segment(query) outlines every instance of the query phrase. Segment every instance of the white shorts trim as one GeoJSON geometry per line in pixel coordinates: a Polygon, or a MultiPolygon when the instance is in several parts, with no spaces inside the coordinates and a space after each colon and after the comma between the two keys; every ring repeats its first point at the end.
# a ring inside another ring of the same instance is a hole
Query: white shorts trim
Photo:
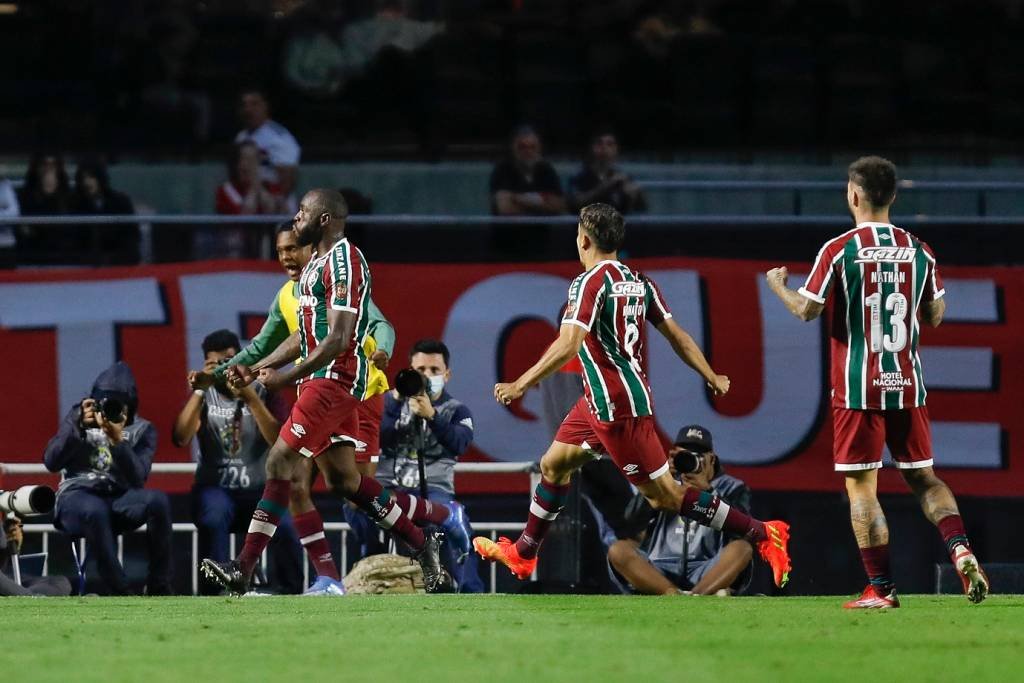
{"type": "Polygon", "coordinates": [[[314,457],[315,455],[312,451],[304,447],[300,447],[299,449],[299,453],[304,456],[307,457],[314,457]]]}
{"type": "Polygon", "coordinates": [[[330,440],[332,444],[349,443],[353,445],[357,451],[361,449],[365,450],[368,444],[348,435],[331,435],[330,440]]]}
{"type": "Polygon", "coordinates": [[[904,462],[894,461],[893,464],[898,469],[918,469],[933,466],[934,460],[929,458],[928,460],[909,462],[904,462]]]}
{"type": "Polygon", "coordinates": [[[838,463],[834,465],[835,471],[859,471],[882,468],[882,461],[876,461],[878,462],[868,463],[842,464],[838,463]]]}
{"type": "Polygon", "coordinates": [[[664,474],[669,473],[669,464],[666,460],[666,462],[654,472],[649,475],[649,479],[653,481],[664,474]]]}

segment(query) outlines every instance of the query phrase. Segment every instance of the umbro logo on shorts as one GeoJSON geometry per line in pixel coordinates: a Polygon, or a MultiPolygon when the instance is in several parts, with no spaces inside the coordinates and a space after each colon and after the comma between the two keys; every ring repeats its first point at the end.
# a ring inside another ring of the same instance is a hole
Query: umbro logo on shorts
{"type": "Polygon", "coordinates": [[[297,423],[292,423],[291,427],[291,431],[295,436],[299,437],[303,437],[306,433],[306,431],[302,425],[297,423]]]}
{"type": "Polygon", "coordinates": [[[639,469],[638,465],[631,463],[626,465],[622,468],[624,472],[628,475],[633,475],[637,473],[639,469]]]}

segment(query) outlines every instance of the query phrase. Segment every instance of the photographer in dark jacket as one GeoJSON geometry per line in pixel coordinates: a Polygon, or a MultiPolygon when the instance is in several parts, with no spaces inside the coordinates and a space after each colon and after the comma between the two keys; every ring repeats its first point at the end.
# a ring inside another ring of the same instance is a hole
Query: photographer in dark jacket
{"type": "Polygon", "coordinates": [[[169,582],[171,526],[170,505],[165,492],[142,489],[150,472],[157,441],[156,429],[150,422],[137,416],[138,399],[135,381],[128,364],[117,362],[97,377],[90,396],[71,409],[45,450],[44,463],[50,471],[64,471],[58,492],[54,520],[57,528],[73,536],[86,538],[90,554],[96,558],[100,575],[111,594],[133,594],[117,557],[115,535],[147,525],[149,568],[146,591],[150,595],[170,595],[169,582]]]}

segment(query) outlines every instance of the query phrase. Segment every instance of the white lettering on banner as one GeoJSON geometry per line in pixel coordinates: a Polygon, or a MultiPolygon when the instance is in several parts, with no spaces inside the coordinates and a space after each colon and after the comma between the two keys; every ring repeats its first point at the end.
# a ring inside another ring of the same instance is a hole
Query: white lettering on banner
{"type": "Polygon", "coordinates": [[[123,324],[162,324],[168,321],[158,282],[154,277],[129,279],[0,284],[0,324],[9,329],[29,329],[52,328],[56,329],[59,407],[58,420],[89,392],[97,375],[117,360],[117,326],[123,324]]]}
{"type": "MultiPolygon", "coordinates": [[[[779,459],[794,450],[814,430],[820,407],[827,391],[827,367],[823,364],[822,341],[819,325],[802,323],[789,314],[768,288],[762,277],[750,274],[757,281],[761,313],[763,373],[761,401],[751,413],[739,417],[723,416],[713,409],[705,397],[704,381],[679,359],[660,335],[653,335],[649,348],[652,385],[659,425],[670,435],[682,425],[696,423],[706,427],[714,434],[716,450],[726,462],[745,465],[765,464],[779,459]]],[[[671,270],[648,272],[661,288],[677,322],[703,347],[705,317],[701,302],[699,275],[694,271],[671,270]]],[[[716,322],[716,333],[746,335],[753,321],[734,319],[716,322]]],[[[735,386],[757,380],[734,375],[729,376],[735,386]]],[[[805,276],[794,274],[790,278],[800,282],[805,276]]],[[[718,371],[728,374],[728,368],[718,365],[718,371]]]]}
{"type": "Polygon", "coordinates": [[[201,344],[203,338],[213,331],[224,328],[237,332],[244,342],[244,330],[240,329],[242,316],[248,314],[259,316],[265,315],[274,297],[287,276],[281,273],[227,272],[195,275],[183,275],[179,279],[182,304],[184,309],[186,334],[185,345],[186,356],[190,368],[201,368],[203,363],[201,344]]]}
{"type": "Polygon", "coordinates": [[[474,432],[475,445],[496,460],[514,461],[539,456],[550,444],[552,434],[542,418],[543,402],[540,392],[535,390],[528,391],[523,398],[523,408],[537,416],[535,420],[522,420],[494,400],[493,387],[497,379],[498,357],[502,337],[509,325],[518,320],[537,319],[554,324],[565,297],[566,278],[547,274],[523,272],[502,274],[481,281],[464,292],[452,306],[445,324],[443,338],[458,369],[450,384],[449,390],[473,411],[476,428],[474,432]]]}

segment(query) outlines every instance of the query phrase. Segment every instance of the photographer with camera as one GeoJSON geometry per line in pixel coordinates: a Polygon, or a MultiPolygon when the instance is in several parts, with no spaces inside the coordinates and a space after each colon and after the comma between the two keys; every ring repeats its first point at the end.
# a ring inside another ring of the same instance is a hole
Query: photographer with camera
{"type": "MultiPolygon", "coordinates": [[[[609,547],[608,558],[621,591],[648,594],[692,594],[697,595],[732,594],[744,591],[751,579],[753,550],[751,544],[737,537],[731,538],[722,532],[669,512],[656,513],[639,494],[630,504],[626,517],[633,527],[641,529],[634,538],[619,539],[609,547]]],[[[671,474],[697,489],[717,495],[731,506],[747,512],[750,506],[750,490],[744,482],[726,474],[713,447],[711,432],[699,425],[682,427],[669,453],[671,474]]]]}
{"type": "Polygon", "coordinates": [[[12,491],[5,491],[2,486],[3,468],[0,466],[0,518],[2,525],[0,532],[0,597],[19,596],[68,596],[71,591],[71,584],[64,576],[28,576],[21,566],[15,567],[23,544],[22,516],[45,514],[53,509],[54,493],[48,486],[25,486],[12,491]],[[7,575],[8,570],[14,578],[7,575]]]}
{"type": "Polygon", "coordinates": [[[69,411],[45,450],[44,463],[51,472],[63,471],[62,481],[58,490],[54,522],[58,529],[75,537],[85,537],[90,553],[96,558],[100,576],[111,594],[126,595],[134,593],[117,558],[115,535],[147,525],[149,564],[146,593],[150,595],[167,595],[171,594],[170,575],[171,518],[169,501],[165,492],[144,489],[157,443],[157,431],[149,421],[137,416],[138,398],[135,380],[128,364],[117,362],[97,377],[90,395],[69,411]]]}
{"type": "MultiPolygon", "coordinates": [[[[187,375],[192,392],[174,423],[172,439],[176,446],[192,445],[193,458],[198,464],[192,495],[193,518],[199,533],[200,556],[225,561],[229,559],[229,541],[231,532],[245,532],[264,488],[267,455],[280,430],[280,423],[266,406],[267,392],[259,382],[237,389],[231,386],[222,373],[211,386],[204,389],[195,370],[187,375]]],[[[269,546],[270,559],[277,590],[283,593],[300,594],[304,588],[302,572],[302,551],[290,517],[284,516],[269,546]]],[[[210,373],[221,364],[237,355],[241,347],[238,336],[228,329],[220,329],[206,336],[203,341],[204,372],[210,373]]],[[[221,589],[205,579],[200,587],[203,594],[218,593],[221,589]]]]}
{"type": "Polygon", "coordinates": [[[483,592],[484,586],[478,575],[476,557],[468,551],[472,533],[463,506],[454,499],[454,466],[459,457],[467,450],[473,439],[472,413],[444,389],[451,378],[449,350],[441,341],[423,338],[414,344],[410,353],[410,367],[397,374],[394,390],[386,394],[380,436],[382,452],[377,471],[377,479],[386,488],[419,496],[422,492],[420,470],[425,473],[427,505],[441,503],[451,510],[439,524],[445,530],[447,539],[442,556],[451,575],[459,579],[459,592],[483,592]]]}

